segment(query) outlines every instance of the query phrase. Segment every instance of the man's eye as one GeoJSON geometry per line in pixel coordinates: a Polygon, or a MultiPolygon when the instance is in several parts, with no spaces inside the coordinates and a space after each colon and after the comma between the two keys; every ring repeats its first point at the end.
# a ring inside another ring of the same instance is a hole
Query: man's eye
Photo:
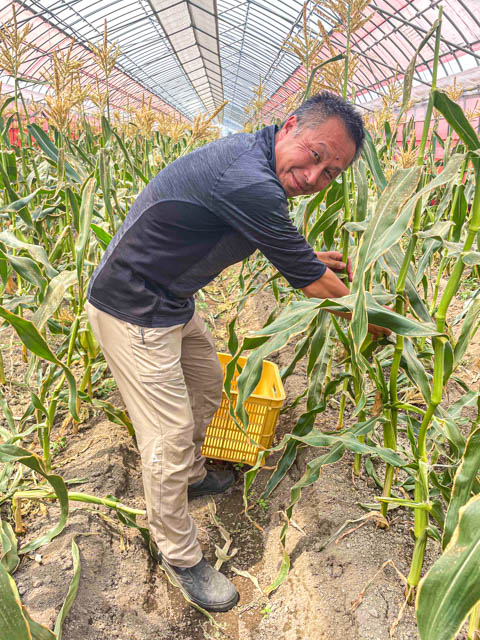
{"type": "Polygon", "coordinates": [[[320,158],[319,154],[316,151],[312,150],[312,153],[315,160],[318,161],[320,158]]]}

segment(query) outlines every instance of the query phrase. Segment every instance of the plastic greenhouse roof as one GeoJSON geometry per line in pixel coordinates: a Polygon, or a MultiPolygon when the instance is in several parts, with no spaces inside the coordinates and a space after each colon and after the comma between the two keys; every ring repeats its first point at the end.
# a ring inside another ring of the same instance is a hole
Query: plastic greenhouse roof
{"type": "MultiPolygon", "coordinates": [[[[228,99],[222,118],[228,129],[239,129],[246,119],[244,108],[253,95],[252,90],[262,80],[268,100],[263,111],[268,115],[284,116],[284,102],[291,93],[297,91],[304,72],[297,57],[282,47],[286,38],[301,34],[303,29],[302,2],[294,0],[26,0],[15,3],[19,26],[31,21],[33,28],[28,36],[36,52],[21,71],[26,76],[39,79],[52,51],[68,49],[74,39],[74,55],[83,59],[82,73],[91,81],[95,75],[101,79],[88,44],[99,44],[103,36],[104,20],[108,20],[108,42],[119,44],[121,52],[109,83],[112,104],[119,106],[141,102],[143,96],[153,95],[153,105],[165,111],[177,112],[190,119],[199,112],[211,112],[228,99]]],[[[442,37],[439,78],[474,70],[469,76],[473,88],[480,86],[480,0],[379,0],[373,0],[364,12],[374,15],[353,35],[352,50],[359,59],[353,82],[357,104],[366,105],[380,96],[397,72],[400,79],[420,43],[438,16],[438,6],[443,5],[442,37]]],[[[432,37],[417,57],[414,85],[430,85],[434,43],[432,37]]],[[[345,51],[345,38],[332,28],[337,18],[333,15],[323,22],[338,53],[345,51]]],[[[314,0],[308,0],[306,9],[312,31],[317,31],[314,0]]],[[[11,15],[11,2],[0,0],[0,19],[3,24],[11,15]]],[[[326,50],[322,52],[326,60],[331,54],[326,50]]],[[[39,85],[35,88],[41,94],[44,89],[39,85]]]]}

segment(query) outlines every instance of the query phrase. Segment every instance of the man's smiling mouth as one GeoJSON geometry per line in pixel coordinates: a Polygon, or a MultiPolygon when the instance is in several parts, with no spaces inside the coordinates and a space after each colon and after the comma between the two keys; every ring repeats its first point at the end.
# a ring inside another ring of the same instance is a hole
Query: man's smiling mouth
{"type": "Polygon", "coordinates": [[[304,190],[303,186],[299,183],[295,176],[293,172],[291,173],[293,180],[294,184],[297,189],[297,190],[302,191],[304,190]]]}

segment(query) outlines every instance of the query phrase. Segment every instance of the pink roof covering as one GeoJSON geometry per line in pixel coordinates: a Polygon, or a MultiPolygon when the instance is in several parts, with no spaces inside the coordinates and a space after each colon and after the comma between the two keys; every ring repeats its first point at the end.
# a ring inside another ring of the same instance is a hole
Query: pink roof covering
{"type": "MultiPolygon", "coordinates": [[[[352,36],[352,52],[359,56],[359,63],[353,81],[357,102],[361,104],[369,101],[382,93],[382,86],[391,81],[398,69],[397,79],[401,80],[419,45],[438,17],[438,3],[433,3],[429,0],[375,0],[366,11],[373,14],[370,20],[352,36]]],[[[443,16],[441,34],[439,77],[451,75],[464,69],[480,65],[480,13],[474,15],[475,7],[470,11],[465,3],[454,0],[443,0],[443,16]]],[[[299,90],[299,80],[305,79],[305,69],[300,65],[290,77],[266,103],[264,110],[266,116],[281,113],[281,106],[290,94],[299,90]]],[[[430,75],[434,52],[434,36],[432,36],[418,55],[414,80],[430,84],[430,75]],[[424,78],[419,75],[422,71],[427,73],[424,78]]],[[[339,53],[345,52],[346,38],[335,30],[331,35],[332,42],[339,53]]],[[[321,59],[326,60],[332,56],[325,46],[322,51],[321,59]]]]}
{"type": "MultiPolygon", "coordinates": [[[[32,45],[33,51],[28,60],[20,69],[20,74],[26,77],[42,81],[42,73],[49,70],[50,64],[50,54],[54,51],[66,51],[71,46],[72,38],[65,34],[45,20],[20,5],[15,3],[17,22],[21,31],[27,18],[32,27],[27,37],[27,41],[32,45]]],[[[114,69],[109,79],[110,105],[114,107],[140,107],[143,95],[147,102],[152,95],[152,108],[156,109],[165,113],[180,115],[175,109],[150,92],[146,88],[118,69],[114,69]]],[[[91,85],[95,91],[97,78],[101,92],[106,90],[103,73],[95,61],[93,54],[82,44],[74,43],[72,51],[72,57],[83,61],[84,65],[81,71],[82,83],[91,85]]],[[[12,4],[0,9],[0,23],[3,24],[12,19],[12,4]]]]}

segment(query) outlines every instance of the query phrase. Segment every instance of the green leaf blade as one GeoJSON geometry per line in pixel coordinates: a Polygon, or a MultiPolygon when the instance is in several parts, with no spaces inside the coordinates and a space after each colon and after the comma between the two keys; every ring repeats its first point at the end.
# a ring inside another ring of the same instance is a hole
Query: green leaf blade
{"type": "Polygon", "coordinates": [[[435,563],[420,583],[416,600],[418,628],[421,640],[454,640],[468,614],[480,599],[480,582],[478,568],[480,564],[480,495],[476,495],[460,511],[459,523],[445,552],[435,563]]]}

